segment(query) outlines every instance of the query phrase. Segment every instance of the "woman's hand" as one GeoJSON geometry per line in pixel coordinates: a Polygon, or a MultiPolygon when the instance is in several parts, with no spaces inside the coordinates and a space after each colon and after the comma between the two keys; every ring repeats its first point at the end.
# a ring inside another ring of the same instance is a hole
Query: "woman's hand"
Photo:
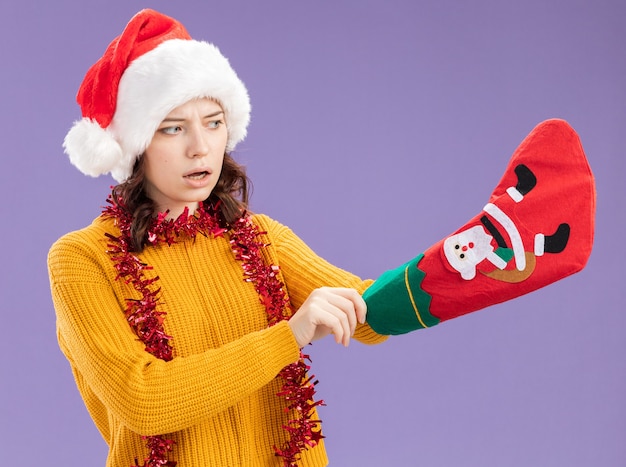
{"type": "Polygon", "coordinates": [[[348,347],[350,339],[356,329],[357,321],[364,324],[366,313],[366,305],[362,298],[356,290],[348,288],[339,288],[323,287],[313,291],[289,321],[290,326],[298,344],[301,348],[313,341],[332,333],[336,342],[348,347]]]}

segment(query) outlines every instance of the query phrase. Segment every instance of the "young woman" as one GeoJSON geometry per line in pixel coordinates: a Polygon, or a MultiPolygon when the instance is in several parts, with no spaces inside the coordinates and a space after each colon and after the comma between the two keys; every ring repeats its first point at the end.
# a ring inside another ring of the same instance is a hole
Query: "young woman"
{"type": "Polygon", "coordinates": [[[336,342],[347,346],[352,337],[371,344],[385,340],[364,323],[366,307],[361,295],[369,284],[319,258],[287,228],[266,216],[247,214],[247,180],[243,169],[228,155],[245,135],[250,109],[246,89],[219,51],[210,44],[191,40],[179,22],[148,9],[137,14],[87,74],[77,96],[84,118],[74,125],[63,144],[74,165],[93,177],[110,171],[119,184],[113,189],[108,208],[90,226],[62,237],[50,250],[49,265],[52,295],[57,314],[59,345],[70,362],[78,388],[94,421],[110,448],[106,466],[151,465],[211,466],[326,465],[327,461],[316,413],[313,383],[306,380],[307,358],[300,350],[312,341],[332,333],[336,342]]]}
{"type": "Polygon", "coordinates": [[[399,334],[426,327],[525,294],[584,268],[593,240],[595,197],[593,178],[576,132],[563,120],[549,120],[538,125],[514,152],[505,174],[482,211],[460,229],[399,268],[386,272],[372,284],[333,266],[316,256],[292,231],[266,216],[247,213],[248,184],[244,171],[229,154],[245,136],[251,110],[247,90],[215,46],[192,40],[179,22],[148,9],[137,14],[87,73],[76,97],[83,115],[66,136],[64,146],[73,164],[90,176],[110,173],[117,181],[105,210],[90,226],[60,238],[49,251],[49,267],[52,295],[57,315],[59,345],[70,363],[78,388],[93,419],[109,446],[108,467],[149,466],[322,466],[327,464],[306,357],[300,350],[312,341],[332,334],[337,343],[347,345],[352,337],[369,344],[381,343],[387,334],[399,334]]]}

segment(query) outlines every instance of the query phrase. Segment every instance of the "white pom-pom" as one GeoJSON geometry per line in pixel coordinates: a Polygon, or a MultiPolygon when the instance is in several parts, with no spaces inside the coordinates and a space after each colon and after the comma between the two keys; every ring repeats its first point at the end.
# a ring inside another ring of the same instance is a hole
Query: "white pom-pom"
{"type": "Polygon", "coordinates": [[[122,163],[123,157],[122,149],[118,143],[109,132],[101,128],[95,120],[84,118],[75,123],[65,137],[63,145],[65,152],[69,157],[71,163],[83,173],[90,176],[95,177],[105,174],[114,170],[122,163]]]}

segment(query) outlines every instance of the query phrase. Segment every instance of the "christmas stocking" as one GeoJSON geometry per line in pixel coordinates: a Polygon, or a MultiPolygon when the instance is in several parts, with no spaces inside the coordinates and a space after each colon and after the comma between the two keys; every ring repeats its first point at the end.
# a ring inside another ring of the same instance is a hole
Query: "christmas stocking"
{"type": "Polygon", "coordinates": [[[548,120],[535,127],[514,153],[504,175],[481,212],[453,234],[432,246],[422,254],[396,269],[387,271],[368,288],[363,295],[368,307],[367,321],[375,331],[381,334],[400,334],[423,328],[526,294],[579,271],[584,267],[590,254],[594,236],[595,189],[593,176],[576,133],[564,120],[548,120]]]}

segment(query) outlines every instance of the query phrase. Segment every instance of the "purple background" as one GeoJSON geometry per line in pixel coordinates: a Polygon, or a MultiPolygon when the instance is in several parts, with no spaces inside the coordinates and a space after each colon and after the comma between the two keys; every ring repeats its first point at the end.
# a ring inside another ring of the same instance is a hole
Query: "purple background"
{"type": "Polygon", "coordinates": [[[374,348],[355,343],[346,351],[327,340],[311,347],[319,393],[329,406],[321,411],[332,466],[424,465],[429,466],[626,466],[626,370],[624,328],[625,129],[626,115],[625,5],[622,0],[573,1],[332,1],[195,2],[110,0],[106,2],[2,0],[0,38],[0,94],[3,149],[0,174],[2,238],[0,308],[4,325],[0,340],[0,464],[9,466],[62,465],[66,467],[103,465],[106,449],[81,402],[67,363],[57,347],[45,260],[49,245],[65,232],[82,227],[98,214],[113,179],[85,177],[70,165],[61,148],[61,140],[80,112],[73,99],[84,73],[137,9],[149,6],[181,19],[194,37],[216,42],[249,87],[254,108],[249,136],[237,153],[255,183],[253,208],[287,223],[323,257],[364,277],[372,277],[411,258],[464,223],[483,206],[519,142],[539,121],[553,117],[566,118],[578,131],[595,174],[598,192],[596,243],[586,270],[534,294],[427,330],[396,338],[374,348]]]}

